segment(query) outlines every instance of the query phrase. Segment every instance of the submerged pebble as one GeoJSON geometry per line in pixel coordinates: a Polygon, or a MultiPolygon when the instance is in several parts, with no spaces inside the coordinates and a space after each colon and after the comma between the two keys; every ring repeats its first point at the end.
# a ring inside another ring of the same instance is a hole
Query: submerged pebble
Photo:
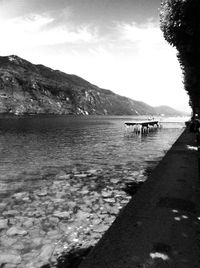
{"type": "Polygon", "coordinates": [[[8,220],[6,219],[0,219],[0,231],[2,229],[6,229],[8,226],[8,220]]]}
{"type": "MultiPolygon", "coordinates": [[[[127,204],[130,199],[122,189],[126,182],[116,178],[111,178],[101,170],[92,170],[81,172],[75,170],[70,172],[62,171],[55,174],[52,180],[44,180],[42,185],[38,188],[31,191],[18,192],[7,198],[0,205],[2,216],[0,219],[0,266],[18,268],[30,267],[38,268],[47,264],[51,267],[56,267],[56,261],[61,254],[69,252],[75,248],[86,248],[95,245],[112,223],[122,207],[127,204]]],[[[134,176],[138,175],[134,172],[134,176]]]]}

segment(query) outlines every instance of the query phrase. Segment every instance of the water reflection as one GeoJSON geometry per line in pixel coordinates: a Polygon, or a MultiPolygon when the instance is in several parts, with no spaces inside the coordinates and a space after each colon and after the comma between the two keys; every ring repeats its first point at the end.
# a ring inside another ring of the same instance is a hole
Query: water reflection
{"type": "Polygon", "coordinates": [[[124,135],[124,123],[128,119],[125,117],[87,117],[51,116],[45,116],[41,117],[13,118],[0,119],[0,171],[1,191],[8,191],[12,188],[16,189],[20,187],[26,186],[28,181],[38,183],[43,176],[43,172],[47,176],[48,174],[55,173],[60,169],[64,168],[68,170],[76,169],[80,171],[91,169],[99,169],[113,177],[117,176],[121,179],[129,173],[135,170],[144,170],[148,165],[149,160],[155,160],[159,159],[175,140],[181,132],[181,128],[173,129],[164,129],[153,132],[145,136],[130,136],[124,135]],[[16,183],[16,185],[8,185],[11,181],[16,183]]]}
{"type": "Polygon", "coordinates": [[[56,267],[57,257],[64,253],[69,254],[73,249],[88,248],[95,245],[112,223],[119,212],[130,200],[130,195],[134,195],[146,178],[147,173],[164,154],[180,133],[182,129],[163,129],[145,136],[125,137],[123,126],[127,118],[111,117],[93,117],[83,118],[77,117],[55,116],[53,117],[24,118],[0,120],[0,207],[1,251],[6,253],[17,254],[20,267],[40,267],[47,264],[47,258],[54,268],[56,267]],[[44,252],[51,255],[44,258],[44,252]]]}

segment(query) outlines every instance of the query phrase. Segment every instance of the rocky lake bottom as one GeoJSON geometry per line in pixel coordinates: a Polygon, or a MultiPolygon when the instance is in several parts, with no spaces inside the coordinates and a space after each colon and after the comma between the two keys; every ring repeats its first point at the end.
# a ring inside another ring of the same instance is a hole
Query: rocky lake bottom
{"type": "Polygon", "coordinates": [[[122,181],[120,177],[110,178],[109,171],[107,174],[100,170],[93,169],[82,172],[76,170],[69,172],[62,170],[54,170],[54,175],[51,175],[53,179],[43,177],[43,181],[40,188],[18,191],[3,199],[0,205],[0,267],[7,268],[34,268],[41,267],[48,264],[48,267],[58,267],[62,262],[62,255],[66,255],[74,250],[81,249],[87,249],[95,245],[112,223],[122,208],[127,204],[131,197],[125,190],[127,186],[144,181],[146,177],[144,171],[139,171],[131,172],[128,170],[121,171],[121,176],[126,177],[122,181]]]}
{"type": "Polygon", "coordinates": [[[47,116],[37,118],[33,117],[25,118],[2,118],[0,126],[0,268],[76,268],[81,260],[98,241],[114,221],[116,217],[129,201],[140,186],[148,177],[149,172],[156,165],[182,132],[182,125],[160,129],[147,135],[137,136],[124,132],[124,121],[133,118],[119,117],[90,117],[84,118],[63,116],[59,117],[47,116]]]}

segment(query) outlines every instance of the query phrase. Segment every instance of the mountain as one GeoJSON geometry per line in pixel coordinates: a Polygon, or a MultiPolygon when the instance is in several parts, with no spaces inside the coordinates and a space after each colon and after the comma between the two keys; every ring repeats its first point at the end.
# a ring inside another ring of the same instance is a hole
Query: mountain
{"type": "Polygon", "coordinates": [[[174,115],[178,116],[189,115],[189,113],[187,112],[178,111],[168,106],[166,106],[162,105],[164,106],[160,106],[154,107],[154,108],[157,114],[161,115],[174,116],[174,115]]]}
{"type": "MultiPolygon", "coordinates": [[[[80,115],[78,114],[90,115],[94,114],[101,115],[154,115],[162,113],[157,106],[156,109],[142,102],[133,100],[129,98],[123,97],[116,94],[109,90],[100,88],[77,76],[64,73],[60,71],[49,68],[42,65],[35,65],[15,55],[0,57],[0,113],[23,114],[44,114],[48,113],[57,114],[69,114],[80,115]]],[[[175,115],[177,115],[177,111],[173,110],[175,115]]],[[[169,107],[170,115],[172,110],[169,107]]]]}

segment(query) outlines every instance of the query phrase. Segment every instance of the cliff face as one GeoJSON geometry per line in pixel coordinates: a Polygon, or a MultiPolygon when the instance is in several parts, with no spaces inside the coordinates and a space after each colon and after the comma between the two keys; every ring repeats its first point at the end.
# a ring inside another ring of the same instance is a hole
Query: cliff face
{"type": "Polygon", "coordinates": [[[66,74],[62,72],[48,68],[42,65],[35,65],[27,61],[16,56],[9,56],[7,57],[0,57],[0,113],[25,114],[38,114],[42,113],[65,114],[72,114],[77,115],[82,114],[89,115],[93,114],[106,115],[138,115],[157,114],[158,112],[152,107],[144,103],[132,100],[128,98],[120,96],[108,90],[102,89],[77,76],[66,74]]]}

